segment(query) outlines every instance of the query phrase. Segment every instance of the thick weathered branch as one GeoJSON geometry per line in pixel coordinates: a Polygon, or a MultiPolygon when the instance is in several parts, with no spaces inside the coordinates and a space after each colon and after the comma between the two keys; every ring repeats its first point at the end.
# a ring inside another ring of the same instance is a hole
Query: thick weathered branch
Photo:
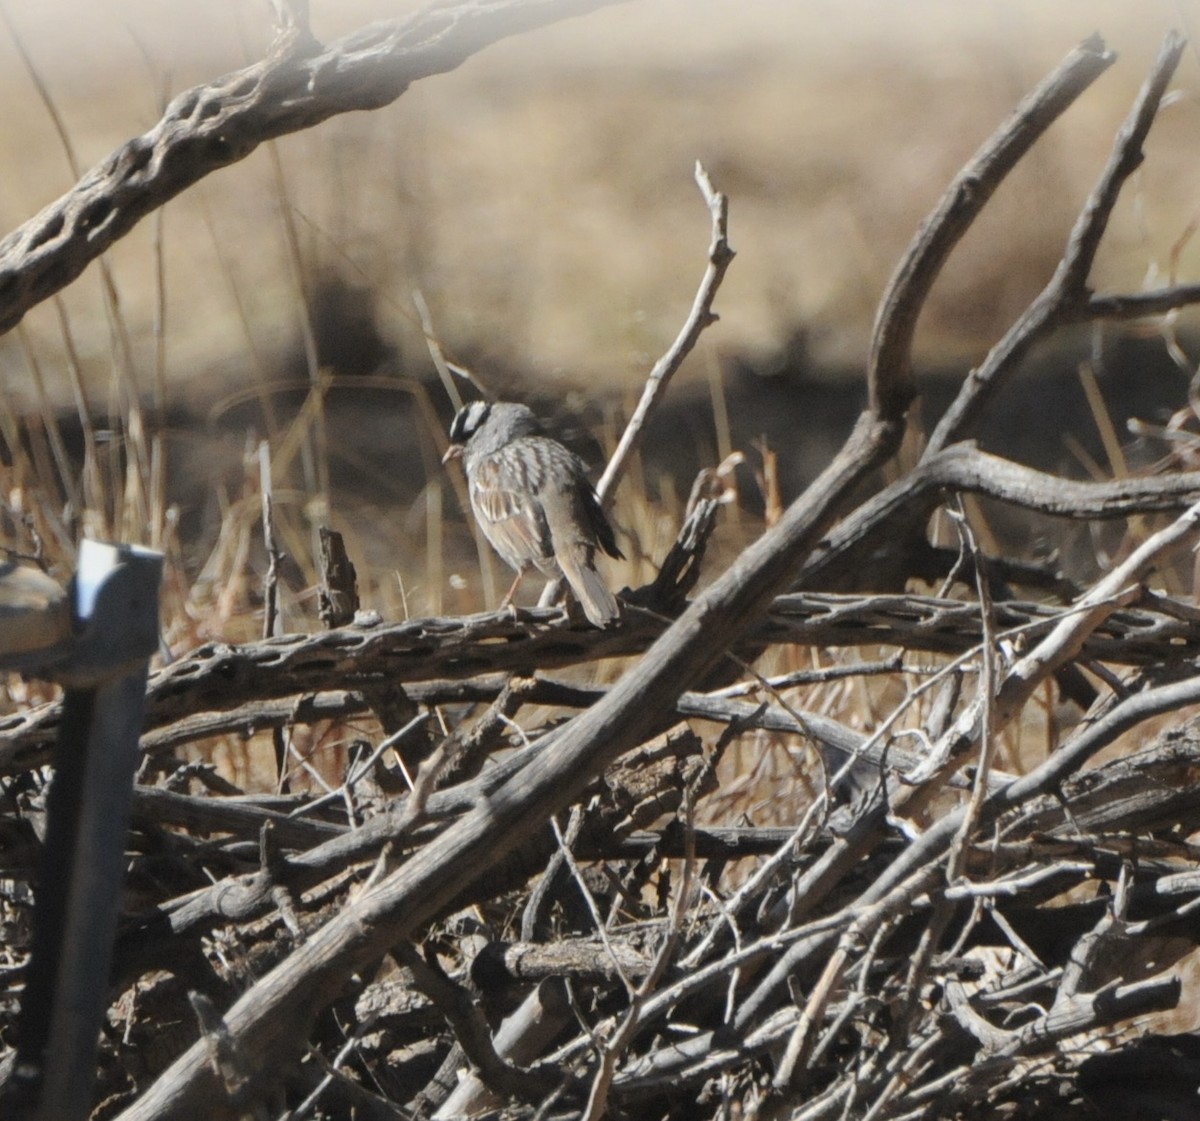
{"type": "Polygon", "coordinates": [[[798,583],[817,588],[847,568],[860,574],[864,587],[889,587],[899,574],[906,579],[907,534],[922,530],[926,519],[943,500],[943,490],[972,493],[1051,516],[1084,519],[1111,519],[1139,513],[1179,512],[1200,499],[1200,472],[1180,472],[1168,475],[1125,478],[1103,483],[1075,481],[1054,476],[981,451],[970,443],[955,444],[922,463],[863,503],[840,523],[805,563],[798,583]]]}
{"type": "Polygon", "coordinates": [[[0,241],[0,333],[13,328],[30,308],[64,288],[141,219],[213,171],[243,159],[264,141],[311,127],[339,113],[379,108],[398,98],[413,81],[451,70],[492,42],[610,4],[616,0],[440,0],[406,18],[376,23],[323,47],[305,36],[283,35],[267,59],[176,96],[152,130],[129,141],[84,175],[72,190],[0,241]]]}
{"type": "MultiPolygon", "coordinates": [[[[520,622],[495,614],[459,620],[419,620],[364,630],[288,636],[263,643],[202,648],[150,683],[143,749],[160,753],[203,738],[351,717],[369,711],[364,697],[352,691],[317,692],[331,675],[344,682],[401,680],[415,703],[426,705],[493,701],[504,688],[507,673],[541,663],[547,668],[645,652],[663,629],[663,624],[645,616],[631,617],[621,632],[571,631],[559,611],[526,611],[520,622]],[[459,666],[488,673],[464,678],[409,681],[412,674],[452,672],[459,666]],[[430,646],[433,632],[447,637],[440,653],[430,646]]],[[[856,596],[818,593],[794,593],[776,598],[765,618],[746,636],[750,646],[778,643],[827,647],[896,646],[948,655],[963,655],[981,642],[977,609],[968,602],[913,595],[856,596]]],[[[1162,596],[1147,597],[1141,605],[1116,612],[1086,637],[1081,654],[1090,661],[1141,666],[1181,664],[1200,656],[1200,617],[1190,603],[1162,596]]],[[[60,706],[51,704],[0,720],[0,773],[16,773],[39,765],[57,733],[60,706]]],[[[1030,637],[1047,631],[1064,616],[1064,608],[1031,602],[1005,601],[995,605],[1002,632],[1030,637]]],[[[531,703],[584,707],[599,699],[600,691],[567,687],[540,677],[526,699],[531,703]]],[[[720,705],[683,698],[675,710],[680,717],[720,718],[720,705]]]]}

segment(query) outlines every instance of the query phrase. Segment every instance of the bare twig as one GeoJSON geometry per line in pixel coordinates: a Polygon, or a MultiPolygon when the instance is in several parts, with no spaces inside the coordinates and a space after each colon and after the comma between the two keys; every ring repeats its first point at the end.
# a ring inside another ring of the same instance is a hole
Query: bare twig
{"type": "Polygon", "coordinates": [[[611,502],[645,425],[672,377],[692,350],[703,331],[717,319],[712,306],[725,273],[735,254],[727,240],[728,198],[714,189],[704,168],[697,162],[694,175],[711,215],[712,231],[706,270],[686,321],[669,349],[656,363],[648,376],[640,399],[596,488],[601,503],[607,504],[611,502]]]}

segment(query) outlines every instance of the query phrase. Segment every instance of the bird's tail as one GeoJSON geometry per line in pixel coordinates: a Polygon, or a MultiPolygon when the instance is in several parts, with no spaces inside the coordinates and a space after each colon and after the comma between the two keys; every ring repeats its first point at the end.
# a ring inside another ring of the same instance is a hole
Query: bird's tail
{"type": "Polygon", "coordinates": [[[595,567],[590,554],[591,550],[579,545],[562,550],[557,558],[567,581],[589,621],[598,628],[605,628],[620,620],[620,609],[616,599],[595,567]]]}

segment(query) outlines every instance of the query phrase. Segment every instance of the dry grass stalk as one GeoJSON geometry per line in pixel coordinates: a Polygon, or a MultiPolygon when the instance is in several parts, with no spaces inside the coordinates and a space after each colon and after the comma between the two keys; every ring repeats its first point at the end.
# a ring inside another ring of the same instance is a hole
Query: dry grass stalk
{"type": "MultiPolygon", "coordinates": [[[[579,628],[560,612],[427,618],[294,635],[268,636],[249,642],[262,588],[256,554],[262,501],[304,581],[312,575],[304,531],[285,517],[279,479],[294,459],[324,499],[324,375],[310,360],[306,403],[290,428],[274,427],[271,460],[248,457],[240,495],[226,498],[217,545],[190,588],[176,565],[167,633],[180,646],[219,637],[161,671],[150,685],[147,741],[161,783],[138,792],[130,851],[130,914],[118,946],[118,979],[133,992],[104,1082],[107,1117],[242,1116],[277,1092],[314,1117],[370,1110],[382,1117],[505,1100],[516,1116],[668,1112],[684,1101],[691,1116],[766,1109],[798,1117],[1050,1116],[1057,1100],[1094,1093],[1113,1067],[1080,1045],[1101,1037],[1119,1058],[1132,1019],[1175,1006],[1181,990],[1171,968],[1194,949],[1200,736],[1186,723],[1140,751],[1082,770],[1122,735],[1199,701],[1196,608],[1147,586],[1159,548],[1192,533],[1200,478],[1184,473],[1078,485],[948,442],[976,421],[1015,357],[1049,326],[1086,314],[1126,314],[1136,299],[1085,295],[1091,256],[1183,46],[1167,42],[1052,283],[965,389],[918,464],[863,503],[858,494],[904,440],[915,322],[945,258],[1010,167],[1111,60],[1098,41],[1081,45],[982,150],[922,230],[882,304],[869,366],[869,404],[846,447],[819,479],[703,591],[695,593],[702,553],[723,493],[699,493],[666,581],[630,580],[628,621],[613,634],[579,628]],[[986,492],[1006,503],[1086,519],[1189,511],[1088,589],[1021,558],[989,558],[964,523],[962,555],[938,573],[945,595],[818,594],[811,585],[870,556],[891,585],[916,577],[914,540],[946,493],[986,492]],[[298,761],[313,789],[243,790],[186,755],[201,737],[224,745],[278,731],[279,768],[298,761]],[[1051,723],[1036,701],[1053,683],[1091,701],[1086,720],[1061,734],[1050,757],[1013,775],[998,765],[1020,729],[1051,723]],[[585,667],[605,681],[610,657],[630,657],[611,687],[550,678],[552,667],[585,667]],[[125,1043],[156,1023],[190,1024],[161,1054],[125,1043]],[[1018,603],[1000,579],[1063,592],[1058,602],[1018,603]],[[810,658],[806,646],[860,647],[864,664],[810,658]],[[814,782],[794,753],[801,740],[819,749],[828,775],[814,782]],[[456,1097],[445,1073],[470,1064],[471,1082],[456,1097]],[[389,711],[414,717],[381,735],[385,689],[389,711]]],[[[127,402],[119,455],[90,431],[80,483],[69,472],[49,413],[27,437],[23,418],[0,412],[11,460],[8,515],[16,539],[65,566],[73,533],[61,510],[73,493],[114,532],[156,523],[176,551],[152,438],[127,402]]],[[[23,838],[25,798],[58,712],[28,709],[0,725],[0,772],[14,779],[3,826],[23,838]]],[[[709,321],[715,283],[703,287],[685,337],[709,321]]],[[[29,874],[29,841],[6,852],[14,881],[29,874]]],[[[725,202],[709,188],[717,247],[723,242],[725,202]]],[[[1177,307],[1197,294],[1179,287],[1155,304],[1177,307]]],[[[764,453],[763,490],[777,497],[770,456],[764,453]]],[[[283,559],[269,550],[278,591],[283,559]]]]}

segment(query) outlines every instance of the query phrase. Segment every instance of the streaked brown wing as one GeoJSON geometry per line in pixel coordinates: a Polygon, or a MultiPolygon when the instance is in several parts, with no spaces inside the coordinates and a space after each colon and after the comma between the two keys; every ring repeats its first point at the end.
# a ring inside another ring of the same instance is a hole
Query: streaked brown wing
{"type": "Polygon", "coordinates": [[[553,551],[548,526],[536,493],[536,481],[524,479],[519,457],[514,457],[502,451],[475,464],[470,481],[470,497],[475,514],[485,535],[506,562],[518,569],[532,562],[540,567],[553,560],[553,551]]]}
{"type": "Polygon", "coordinates": [[[556,441],[533,436],[522,442],[541,446],[539,460],[547,470],[538,471],[533,489],[548,502],[550,491],[561,491],[570,506],[571,523],[583,535],[582,539],[590,546],[598,545],[601,550],[614,558],[623,559],[612,527],[589,480],[585,464],[572,452],[556,441]]]}

